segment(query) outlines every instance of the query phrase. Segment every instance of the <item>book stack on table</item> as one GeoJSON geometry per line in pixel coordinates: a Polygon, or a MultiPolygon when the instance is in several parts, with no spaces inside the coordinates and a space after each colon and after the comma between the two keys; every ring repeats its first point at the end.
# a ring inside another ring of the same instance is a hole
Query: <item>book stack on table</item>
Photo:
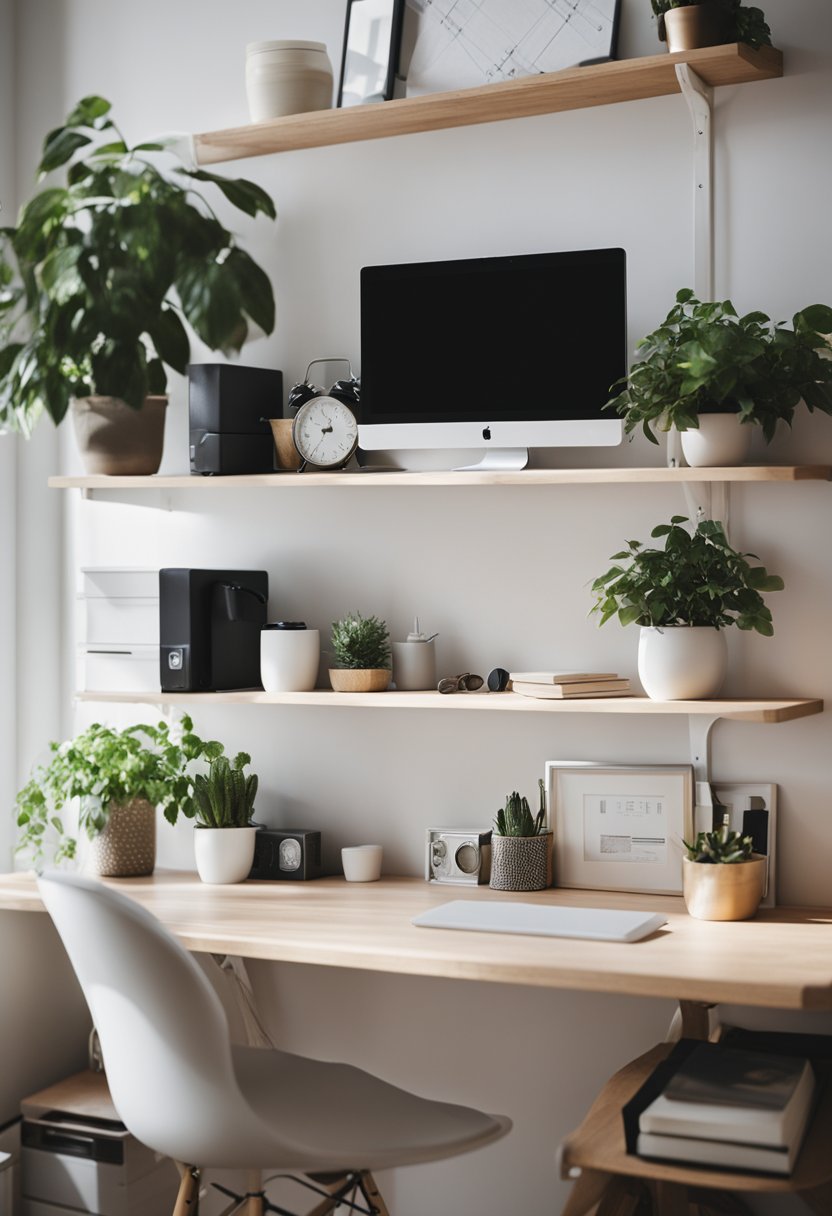
{"type": "Polygon", "coordinates": [[[815,1073],[807,1057],[758,1052],[721,1044],[682,1040],[623,1111],[628,1150],[646,1158],[789,1176],[792,1172],[812,1113],[816,1089],[815,1073]]]}
{"type": "Polygon", "coordinates": [[[630,679],[619,677],[616,672],[552,671],[522,672],[511,672],[509,689],[522,695],[547,699],[563,699],[597,697],[609,697],[630,695],[630,679]]]}

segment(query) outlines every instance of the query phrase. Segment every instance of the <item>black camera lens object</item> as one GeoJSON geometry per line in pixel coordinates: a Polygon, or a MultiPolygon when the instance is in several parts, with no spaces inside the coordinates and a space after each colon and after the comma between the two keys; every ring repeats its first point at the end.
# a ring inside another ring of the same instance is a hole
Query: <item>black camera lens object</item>
{"type": "Polygon", "coordinates": [[[506,670],[500,667],[496,667],[489,672],[487,679],[487,685],[490,692],[501,692],[505,690],[508,684],[510,677],[510,673],[506,670]]]}

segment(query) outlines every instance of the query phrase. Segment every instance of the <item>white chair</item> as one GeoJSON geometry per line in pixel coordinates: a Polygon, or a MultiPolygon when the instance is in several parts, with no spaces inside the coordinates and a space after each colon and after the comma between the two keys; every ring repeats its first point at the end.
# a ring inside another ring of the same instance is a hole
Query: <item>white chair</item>
{"type": "Polygon", "coordinates": [[[510,1120],[465,1107],[423,1099],[349,1065],[316,1061],[278,1050],[233,1045],[220,1000],[196,962],[153,916],[134,902],[99,882],[53,871],[38,879],[41,896],[60,934],[98,1030],[113,1101],[128,1130],[148,1147],[177,1161],[182,1179],[173,1216],[196,1212],[201,1168],[243,1169],[250,1173],[247,1194],[231,1197],[252,1216],[270,1211],[286,1213],[268,1202],[261,1187],[263,1169],[301,1172],[321,1200],[308,1216],[325,1216],[360,1190],[371,1214],[388,1213],[371,1171],[448,1158],[493,1142],[509,1132],[510,1120]]]}

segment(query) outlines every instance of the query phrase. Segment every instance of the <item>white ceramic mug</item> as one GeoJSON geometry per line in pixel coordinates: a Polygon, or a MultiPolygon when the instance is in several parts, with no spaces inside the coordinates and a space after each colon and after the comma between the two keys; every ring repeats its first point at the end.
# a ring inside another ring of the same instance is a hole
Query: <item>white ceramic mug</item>
{"type": "Polygon", "coordinates": [[[346,880],[352,882],[369,882],[378,880],[381,876],[382,858],[383,850],[381,845],[361,845],[341,848],[342,864],[346,880]]]}
{"type": "Polygon", "coordinates": [[[303,622],[274,622],[263,627],[261,634],[261,681],[266,692],[312,691],[315,687],[320,659],[320,635],[318,629],[307,629],[303,622]]]}

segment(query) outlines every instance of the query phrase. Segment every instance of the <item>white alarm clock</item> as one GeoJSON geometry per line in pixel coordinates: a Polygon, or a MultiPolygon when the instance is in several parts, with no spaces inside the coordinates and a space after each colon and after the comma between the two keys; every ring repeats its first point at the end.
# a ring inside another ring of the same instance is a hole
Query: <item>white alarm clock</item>
{"type": "Polygon", "coordinates": [[[318,395],[309,400],[300,407],[293,421],[292,434],[293,442],[302,461],[301,469],[307,465],[322,469],[340,469],[348,462],[358,446],[358,423],[355,415],[348,405],[332,396],[318,395]]]}

